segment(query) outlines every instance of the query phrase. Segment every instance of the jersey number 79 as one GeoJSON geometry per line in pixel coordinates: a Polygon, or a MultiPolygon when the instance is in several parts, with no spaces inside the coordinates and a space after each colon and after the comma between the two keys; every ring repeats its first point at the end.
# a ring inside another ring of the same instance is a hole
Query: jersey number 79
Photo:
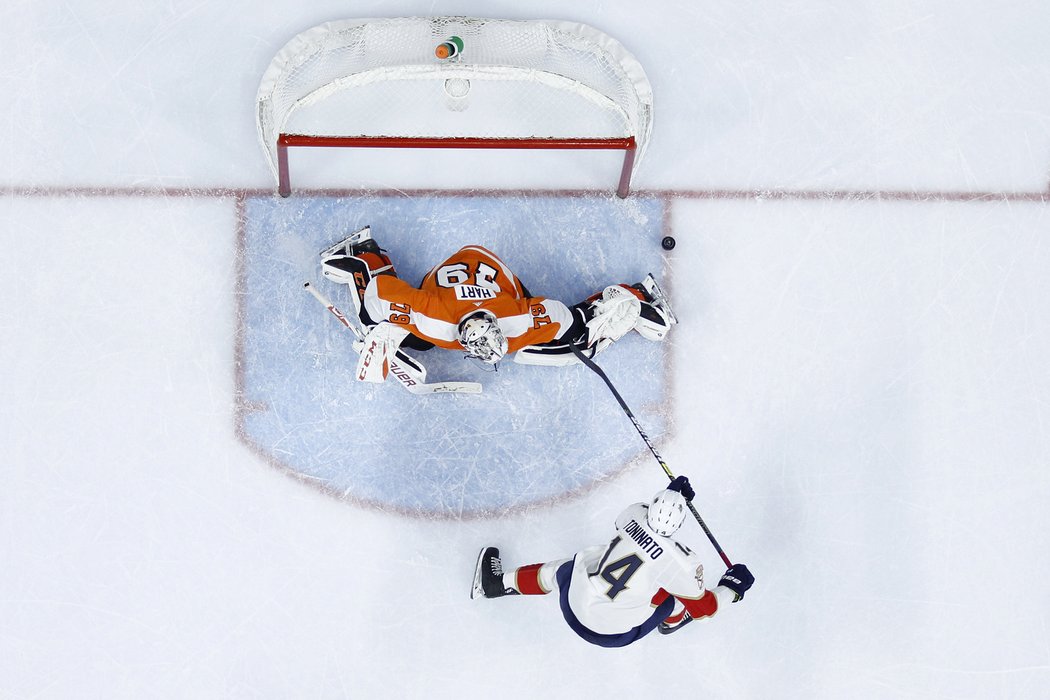
{"type": "MultiPolygon", "coordinates": [[[[471,283],[469,267],[466,263],[456,262],[444,265],[436,271],[435,278],[438,285],[447,288],[452,288],[458,285],[471,283]]],[[[496,280],[499,274],[498,270],[484,263],[479,261],[473,275],[474,279],[472,283],[477,286],[488,289],[496,293],[501,291],[500,287],[496,280]]]]}

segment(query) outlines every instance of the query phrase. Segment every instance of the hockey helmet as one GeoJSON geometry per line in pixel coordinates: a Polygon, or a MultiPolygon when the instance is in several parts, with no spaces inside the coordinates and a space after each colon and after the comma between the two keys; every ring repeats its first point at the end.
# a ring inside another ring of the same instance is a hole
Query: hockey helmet
{"type": "Polygon", "coordinates": [[[508,344],[496,317],[492,312],[485,310],[477,310],[464,317],[460,322],[458,328],[458,340],[467,352],[468,356],[489,364],[495,365],[507,354],[508,344]]]}
{"type": "Polygon", "coordinates": [[[647,511],[647,521],[651,530],[659,535],[668,537],[674,534],[681,526],[686,518],[687,506],[687,500],[681,492],[663,489],[653,496],[647,511]]]}

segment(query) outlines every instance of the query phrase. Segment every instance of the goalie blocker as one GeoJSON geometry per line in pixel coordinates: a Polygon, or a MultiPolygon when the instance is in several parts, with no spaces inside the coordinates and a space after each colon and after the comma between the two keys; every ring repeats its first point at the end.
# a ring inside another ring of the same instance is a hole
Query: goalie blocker
{"type": "Polygon", "coordinates": [[[567,365],[578,361],[568,344],[586,347],[592,357],[632,330],[652,341],[661,341],[677,320],[652,274],[636,285],[613,285],[571,308],[558,300],[532,296],[501,259],[481,246],[466,246],[430,271],[418,289],[399,279],[388,255],[373,239],[370,227],[365,227],[320,253],[322,273],[328,280],[349,286],[356,313],[368,331],[357,377],[365,381],[384,381],[384,360],[401,346],[425,351],[435,346],[460,351],[484,363],[496,365],[509,353],[515,353],[515,361],[524,364],[567,365]]]}

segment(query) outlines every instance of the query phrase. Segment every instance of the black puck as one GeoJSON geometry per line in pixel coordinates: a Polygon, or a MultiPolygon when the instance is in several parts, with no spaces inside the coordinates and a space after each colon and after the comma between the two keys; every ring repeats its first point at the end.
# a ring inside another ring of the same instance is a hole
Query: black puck
{"type": "Polygon", "coordinates": [[[674,249],[676,245],[676,241],[674,237],[670,236],[665,236],[662,240],[661,244],[664,250],[670,250],[674,249]]]}

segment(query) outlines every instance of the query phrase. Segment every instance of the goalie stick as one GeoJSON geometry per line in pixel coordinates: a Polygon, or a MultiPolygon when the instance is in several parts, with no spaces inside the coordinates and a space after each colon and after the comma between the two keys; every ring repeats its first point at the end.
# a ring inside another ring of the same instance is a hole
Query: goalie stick
{"type": "MultiPolygon", "coordinates": [[[[474,382],[448,382],[426,383],[426,369],[422,364],[399,349],[395,354],[396,360],[390,361],[390,371],[401,385],[412,393],[417,395],[439,393],[479,394],[482,390],[481,384],[474,382]]],[[[304,282],[304,288],[351,332],[359,342],[363,342],[364,336],[327,297],[309,282],[304,282]]]]}
{"type": "MultiPolygon", "coordinates": [[[[649,449],[665,472],[669,480],[673,481],[675,476],[658,452],[632,412],[602,368],[582,352],[577,345],[570,343],[570,348],[582,363],[601,377],[649,449]]],[[[687,501],[687,506],[696,520],[727,567],[732,567],[733,565],[723,550],[691,501],[687,501]]]]}

